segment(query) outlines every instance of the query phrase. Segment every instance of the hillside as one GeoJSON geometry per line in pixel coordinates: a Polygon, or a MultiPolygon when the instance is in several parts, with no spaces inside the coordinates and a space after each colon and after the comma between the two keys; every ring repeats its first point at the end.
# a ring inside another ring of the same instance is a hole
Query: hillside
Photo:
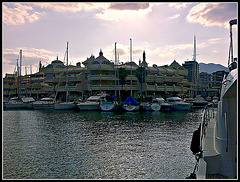
{"type": "Polygon", "coordinates": [[[210,63],[208,64],[203,63],[199,63],[199,72],[205,72],[210,73],[218,71],[222,71],[223,70],[228,72],[229,70],[228,68],[219,64],[210,63]]]}

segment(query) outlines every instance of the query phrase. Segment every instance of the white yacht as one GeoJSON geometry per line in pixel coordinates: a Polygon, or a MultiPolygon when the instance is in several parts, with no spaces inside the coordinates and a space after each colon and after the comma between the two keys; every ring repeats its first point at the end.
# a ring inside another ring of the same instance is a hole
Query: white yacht
{"type": "Polygon", "coordinates": [[[237,66],[237,61],[233,60],[233,53],[231,49],[232,45],[232,35],[231,31],[232,25],[237,24],[237,20],[230,20],[230,50],[231,50],[229,54],[232,55],[231,62],[229,58],[228,66],[230,71],[227,76],[223,78],[220,99],[218,103],[216,114],[212,115],[208,107],[206,106],[199,129],[194,132],[199,131],[199,135],[193,134],[193,137],[191,145],[191,150],[196,149],[193,153],[195,154],[196,160],[196,165],[192,174],[187,178],[192,178],[203,179],[207,178],[214,179],[237,179],[237,161],[238,163],[237,154],[238,156],[237,149],[237,135],[238,131],[237,116],[237,77],[238,73],[237,66]]]}
{"type": "Polygon", "coordinates": [[[172,109],[175,110],[189,110],[191,106],[191,104],[189,103],[184,102],[181,98],[177,97],[170,97],[166,99],[168,100],[166,101],[170,104],[171,104],[172,109]]]}
{"type": "Polygon", "coordinates": [[[41,100],[33,102],[32,105],[34,109],[54,109],[55,98],[54,100],[54,98],[46,97],[44,98],[41,99],[41,100]]]}
{"type": "Polygon", "coordinates": [[[152,103],[146,102],[141,103],[142,110],[147,111],[158,111],[162,108],[161,107],[157,100],[155,98],[154,100],[153,98],[152,103]]]}
{"type": "Polygon", "coordinates": [[[35,100],[31,97],[23,97],[20,99],[17,97],[12,97],[14,98],[10,98],[8,102],[4,103],[4,108],[9,109],[28,109],[32,108],[32,104],[35,100]]]}
{"type": "Polygon", "coordinates": [[[86,111],[101,110],[100,104],[104,101],[105,101],[106,94],[99,94],[95,96],[90,96],[85,102],[81,102],[77,104],[77,106],[81,112],[82,110],[86,111]]]}
{"type": "Polygon", "coordinates": [[[193,102],[192,100],[192,107],[196,107],[194,108],[198,107],[202,108],[200,107],[204,107],[209,103],[205,100],[204,99],[201,95],[197,95],[195,99],[194,100],[193,102]]]}
{"type": "Polygon", "coordinates": [[[156,99],[160,105],[161,107],[160,111],[170,111],[171,107],[171,104],[167,103],[163,98],[156,98],[156,99]]]}
{"type": "Polygon", "coordinates": [[[74,110],[76,108],[76,104],[73,102],[61,102],[59,103],[55,103],[54,105],[54,109],[57,110],[74,110]]]}

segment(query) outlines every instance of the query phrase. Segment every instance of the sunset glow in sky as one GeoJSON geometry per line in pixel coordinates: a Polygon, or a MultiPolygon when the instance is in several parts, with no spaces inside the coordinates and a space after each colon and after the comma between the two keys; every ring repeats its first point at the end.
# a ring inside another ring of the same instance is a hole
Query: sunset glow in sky
{"type": "MultiPolygon", "coordinates": [[[[19,54],[20,49],[22,49],[23,55],[22,73],[25,74],[25,66],[30,73],[30,65],[32,65],[32,73],[36,72],[40,60],[45,67],[58,57],[63,62],[66,49],[66,42],[69,42],[69,61],[73,66],[78,62],[83,62],[92,54],[97,57],[101,48],[105,57],[109,60],[114,61],[114,45],[117,41],[117,51],[119,55],[120,62],[124,63],[130,61],[130,38],[132,39],[133,53],[133,61],[138,64],[144,50],[146,53],[146,60],[151,67],[154,63],[160,66],[170,64],[175,60],[180,64],[187,60],[192,60],[193,48],[193,38],[196,34],[197,46],[197,62],[221,64],[227,66],[229,46],[229,20],[237,18],[237,3],[141,3],[47,3],[37,2],[33,3],[13,2],[2,2],[2,56],[3,60],[2,65],[2,74],[4,77],[6,73],[13,73],[19,54]]],[[[233,29],[234,47],[234,56],[237,57],[237,26],[233,29]]]]}

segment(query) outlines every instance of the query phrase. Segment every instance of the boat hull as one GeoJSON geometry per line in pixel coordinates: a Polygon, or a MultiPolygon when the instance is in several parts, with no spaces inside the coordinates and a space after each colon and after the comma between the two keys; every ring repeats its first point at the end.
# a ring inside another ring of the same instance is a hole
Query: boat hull
{"type": "Polygon", "coordinates": [[[132,112],[133,111],[138,111],[139,110],[139,106],[133,105],[127,104],[129,105],[123,105],[122,107],[124,111],[128,111],[132,112]]]}
{"type": "Polygon", "coordinates": [[[173,110],[180,110],[178,111],[185,110],[190,110],[191,106],[191,104],[173,104],[172,107],[173,110]]]}
{"type": "Polygon", "coordinates": [[[159,104],[143,104],[142,106],[142,110],[147,111],[158,111],[162,108],[161,107],[159,104]]]}
{"type": "Polygon", "coordinates": [[[57,110],[74,110],[76,108],[76,104],[75,104],[72,102],[68,102],[64,103],[65,102],[61,103],[55,103],[54,105],[54,109],[57,110]]]}
{"type": "Polygon", "coordinates": [[[4,106],[4,108],[9,109],[28,109],[28,104],[26,103],[5,103],[4,106]]]}
{"type": "Polygon", "coordinates": [[[201,107],[201,108],[205,107],[208,103],[209,102],[192,102],[192,107],[201,107]]]}
{"type": "Polygon", "coordinates": [[[171,109],[171,105],[166,103],[166,105],[164,102],[162,105],[161,103],[161,107],[160,111],[170,111],[171,109]]]}
{"type": "Polygon", "coordinates": [[[42,109],[54,109],[54,103],[37,103],[39,104],[34,104],[32,105],[33,109],[37,109],[35,110],[42,109]]]}
{"type": "Polygon", "coordinates": [[[100,106],[100,107],[102,111],[114,111],[118,109],[119,105],[112,102],[105,102],[107,103],[102,103],[100,106]]]}
{"type": "Polygon", "coordinates": [[[101,110],[100,105],[98,104],[77,104],[78,109],[81,111],[90,111],[101,110]]]}

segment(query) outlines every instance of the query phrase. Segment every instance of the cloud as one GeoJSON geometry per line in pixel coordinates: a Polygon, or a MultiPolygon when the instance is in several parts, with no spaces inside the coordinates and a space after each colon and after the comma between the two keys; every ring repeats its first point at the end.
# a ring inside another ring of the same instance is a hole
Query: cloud
{"type": "Polygon", "coordinates": [[[104,8],[102,12],[96,14],[95,17],[106,21],[111,21],[128,20],[132,20],[134,21],[147,14],[152,11],[152,8],[153,4],[145,3],[111,3],[108,8],[104,8]]]}
{"type": "Polygon", "coordinates": [[[215,50],[213,51],[212,52],[212,53],[217,54],[220,52],[216,50],[215,50]]]}
{"type": "Polygon", "coordinates": [[[106,3],[67,3],[63,2],[65,3],[32,3],[32,5],[45,9],[51,9],[58,12],[65,12],[67,11],[72,12],[76,12],[84,10],[86,11],[90,11],[94,9],[103,8],[107,8],[106,3]]]}
{"type": "Polygon", "coordinates": [[[173,7],[177,9],[185,8],[191,3],[171,3],[167,6],[172,7],[173,7]]]}
{"type": "Polygon", "coordinates": [[[23,48],[9,49],[4,49],[3,54],[3,62],[5,66],[16,65],[16,60],[19,59],[19,53],[20,49],[22,50],[22,57],[23,57],[22,61],[22,65],[25,66],[29,66],[30,64],[36,67],[38,67],[37,66],[40,60],[42,63],[47,62],[48,62],[56,58],[57,57],[51,56],[53,55],[57,55],[57,53],[43,49],[27,48],[25,47],[23,48]]]}
{"type": "Polygon", "coordinates": [[[189,12],[187,16],[187,21],[190,23],[197,23],[201,24],[205,26],[215,26],[229,28],[229,21],[237,17],[237,3],[200,3],[193,7],[189,12]]]}
{"type": "Polygon", "coordinates": [[[222,39],[223,38],[213,38],[211,39],[210,39],[206,42],[210,44],[215,44],[219,43],[222,39]]]}
{"type": "Polygon", "coordinates": [[[141,9],[145,9],[149,8],[149,3],[111,3],[109,7],[108,8],[108,9],[119,10],[137,10],[137,11],[141,9]]]}
{"type": "Polygon", "coordinates": [[[31,6],[23,5],[19,3],[15,3],[13,7],[7,7],[6,4],[9,5],[11,5],[8,3],[4,3],[3,6],[3,23],[7,25],[21,25],[27,23],[31,23],[38,20],[42,16],[46,14],[43,11],[42,13],[34,11],[34,10],[31,6]]]}
{"type": "MultiPolygon", "coordinates": [[[[130,46],[128,45],[117,43],[117,57],[119,54],[119,56],[123,62],[131,61],[130,60],[130,46]]],[[[138,61],[138,58],[141,57],[144,49],[142,47],[134,46],[132,49],[132,55],[133,61],[138,61]]],[[[104,50],[102,51],[106,52],[106,58],[110,60],[110,59],[115,60],[114,49],[113,45],[109,46],[106,46],[104,50]]]]}
{"type": "Polygon", "coordinates": [[[179,15],[181,14],[176,14],[168,18],[171,19],[175,19],[181,16],[179,15]]]}
{"type": "MultiPolygon", "coordinates": [[[[159,47],[153,50],[149,50],[150,54],[157,54],[158,56],[163,58],[168,57],[174,57],[179,54],[183,52],[185,50],[190,50],[192,49],[193,51],[193,44],[177,44],[173,45],[170,45],[163,48],[161,47],[159,47]]],[[[207,46],[208,45],[204,42],[197,44],[197,48],[202,48],[207,46]]]]}

